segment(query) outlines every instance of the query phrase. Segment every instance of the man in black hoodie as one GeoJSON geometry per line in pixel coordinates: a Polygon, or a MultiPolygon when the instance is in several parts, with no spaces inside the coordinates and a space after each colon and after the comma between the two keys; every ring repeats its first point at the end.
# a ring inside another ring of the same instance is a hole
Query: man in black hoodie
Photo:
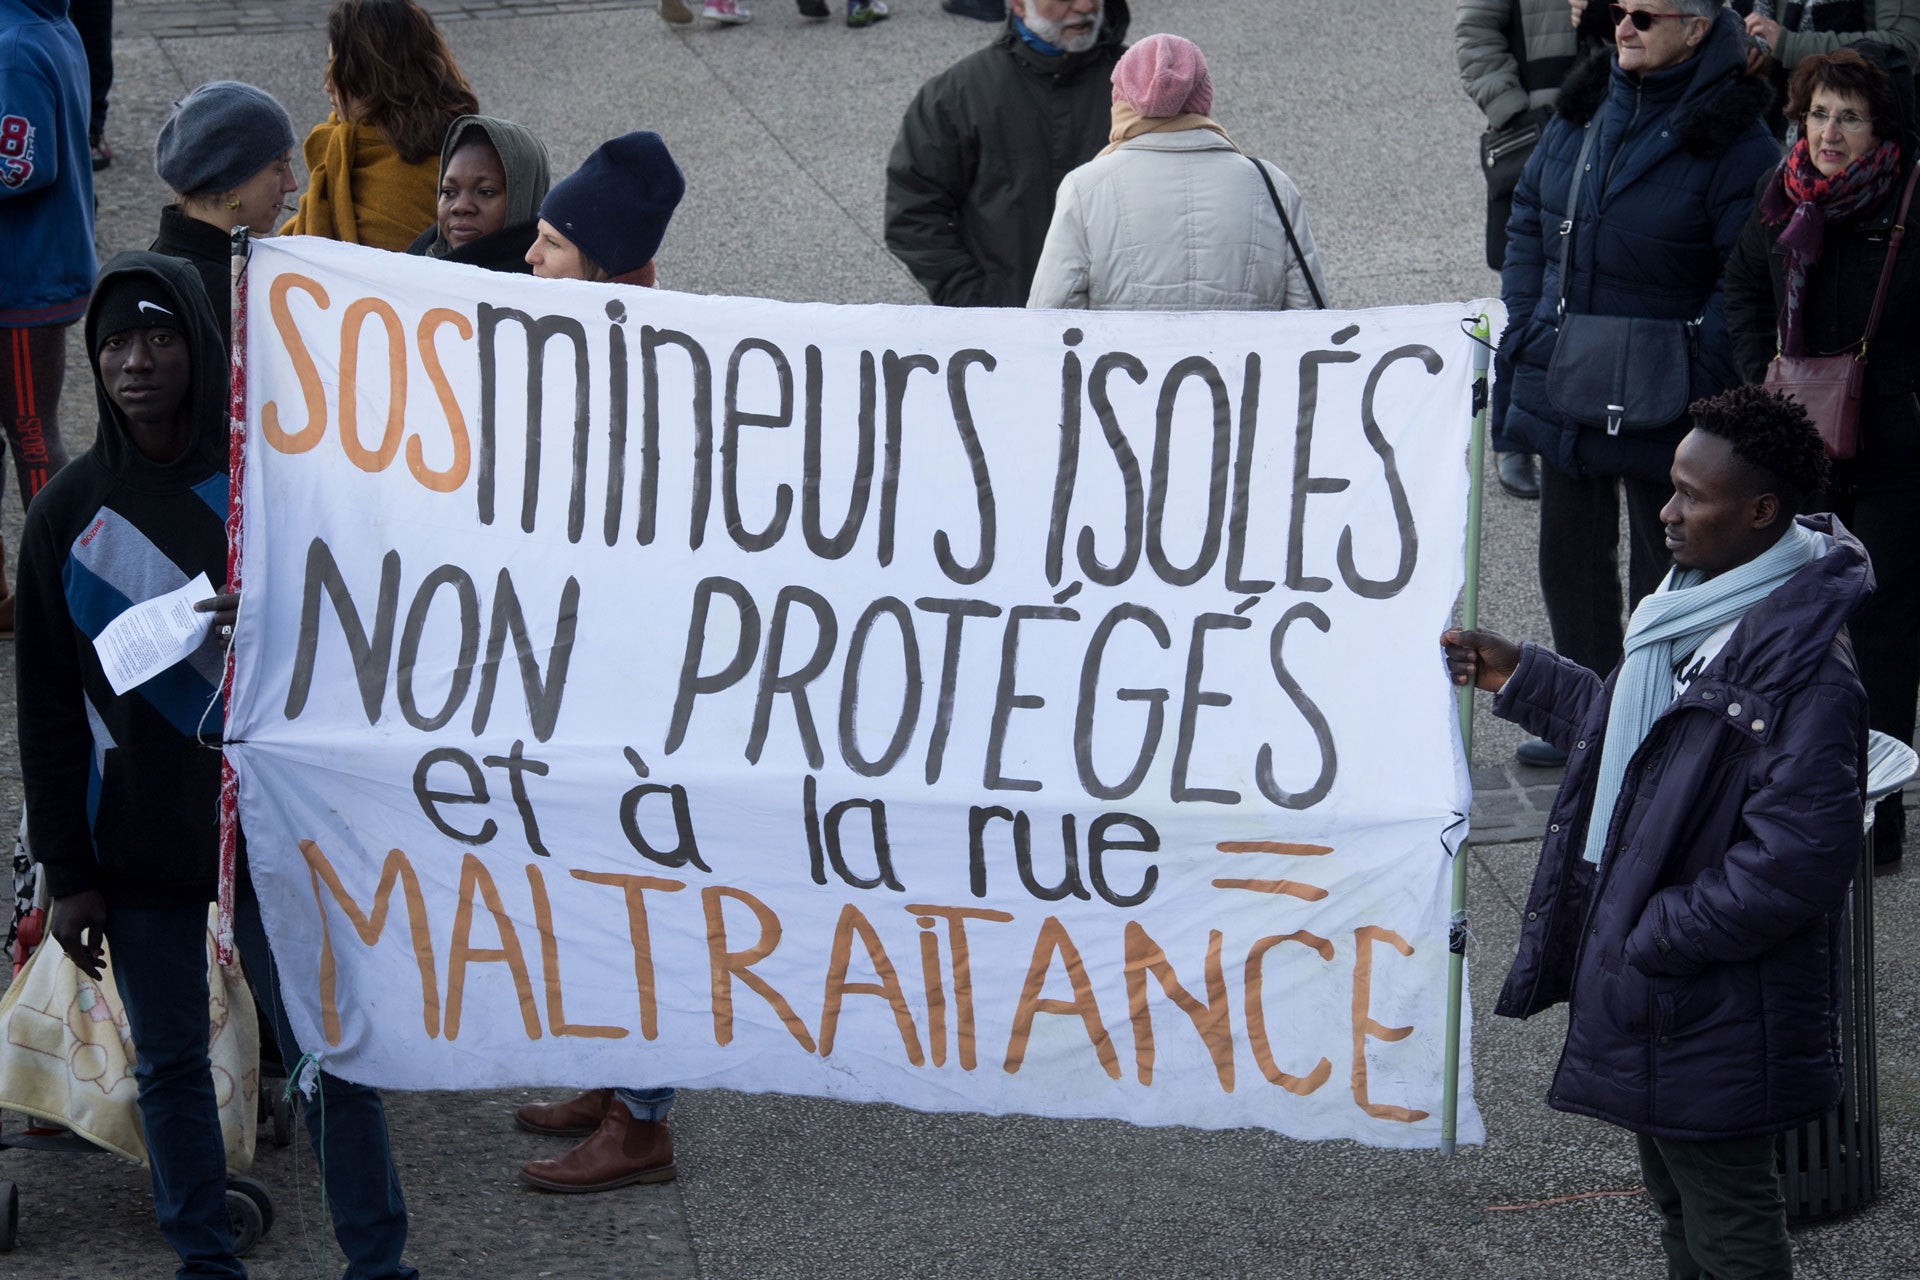
{"type": "Polygon", "coordinates": [[[919,281],[935,304],[949,306],[1024,306],[1052,218],[1056,190],[1067,173],[1090,160],[1107,143],[1111,126],[1111,73],[1121,54],[1130,14],[1126,0],[1011,0],[1005,29],[994,43],[962,59],[924,84],[907,109],[888,162],[885,237],[888,248],[919,281]]]}
{"type": "MultiPolygon", "coordinates": [[[[29,509],[21,558],[17,631],[18,716],[31,845],[54,898],[51,933],[81,970],[98,979],[107,947],[136,1049],[138,1094],[159,1228],[181,1258],[181,1277],[242,1277],[226,1203],[225,1156],[208,1056],[207,914],[217,883],[222,657],[237,597],[207,600],[217,622],[206,643],[187,658],[124,694],[114,693],[93,646],[103,627],[134,604],[177,589],[199,575],[225,581],[227,501],[226,352],[196,270],[180,260],[145,252],[120,254],[102,271],[86,316],[85,333],[99,395],[100,423],[94,447],[52,480],[29,509]]],[[[418,1274],[399,1261],[408,1228],[378,1093],[324,1074],[306,1117],[323,1169],[336,1232],[353,1280],[410,1280],[418,1274]]],[[[235,918],[240,950],[284,1047],[296,1043],[281,1005],[256,901],[243,874],[235,918]]]]}

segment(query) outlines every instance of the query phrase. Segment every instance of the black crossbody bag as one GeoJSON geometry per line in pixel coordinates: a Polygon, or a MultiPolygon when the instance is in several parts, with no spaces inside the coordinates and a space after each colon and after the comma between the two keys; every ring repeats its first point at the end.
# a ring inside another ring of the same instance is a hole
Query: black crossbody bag
{"type": "Polygon", "coordinates": [[[1579,192],[1598,129],[1590,122],[1575,165],[1563,222],[1559,270],[1558,335],[1547,373],[1547,398],[1559,415],[1585,426],[1604,429],[1609,435],[1640,435],[1667,429],[1684,415],[1689,399],[1691,365],[1699,322],[1567,312],[1572,245],[1579,192]]]}

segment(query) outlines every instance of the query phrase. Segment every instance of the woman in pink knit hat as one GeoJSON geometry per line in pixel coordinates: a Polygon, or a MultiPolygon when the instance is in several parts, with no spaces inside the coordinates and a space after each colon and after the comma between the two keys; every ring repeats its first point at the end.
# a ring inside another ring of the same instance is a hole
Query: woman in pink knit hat
{"type": "Polygon", "coordinates": [[[1094,160],[1070,173],[1060,186],[1053,218],[1027,304],[1031,308],[1170,310],[1300,309],[1326,306],[1326,292],[1302,197],[1285,172],[1242,153],[1211,115],[1213,87],[1204,56],[1195,44],[1176,35],[1156,34],[1131,47],[1114,68],[1111,142],[1094,160]]]}

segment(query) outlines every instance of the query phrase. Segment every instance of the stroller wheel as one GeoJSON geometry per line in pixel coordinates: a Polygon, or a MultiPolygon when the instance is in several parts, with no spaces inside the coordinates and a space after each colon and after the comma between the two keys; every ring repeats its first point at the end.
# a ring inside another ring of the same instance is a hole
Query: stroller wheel
{"type": "Polygon", "coordinates": [[[252,1201],[262,1217],[261,1236],[270,1233],[274,1226],[276,1217],[274,1203],[269,1189],[261,1182],[250,1177],[236,1175],[228,1178],[227,1187],[230,1194],[237,1192],[252,1201]]]}
{"type": "Polygon", "coordinates": [[[11,1182],[0,1182],[0,1253],[12,1251],[16,1247],[20,1210],[20,1197],[17,1185],[11,1182]]]}
{"type": "Polygon", "coordinates": [[[226,1193],[226,1200],[234,1237],[234,1254],[242,1258],[249,1254],[264,1234],[265,1226],[264,1216],[255,1201],[244,1192],[230,1187],[226,1193]]]}

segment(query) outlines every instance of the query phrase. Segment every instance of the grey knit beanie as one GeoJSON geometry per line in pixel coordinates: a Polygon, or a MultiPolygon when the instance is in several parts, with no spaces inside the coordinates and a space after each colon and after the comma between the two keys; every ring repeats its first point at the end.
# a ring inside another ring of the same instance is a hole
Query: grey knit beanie
{"type": "Polygon", "coordinates": [[[202,85],[178,103],[157,136],[154,154],[155,172],[172,191],[184,196],[231,190],[292,148],[294,141],[292,123],[286,111],[271,95],[250,85],[232,81],[217,81],[202,85]]]}

